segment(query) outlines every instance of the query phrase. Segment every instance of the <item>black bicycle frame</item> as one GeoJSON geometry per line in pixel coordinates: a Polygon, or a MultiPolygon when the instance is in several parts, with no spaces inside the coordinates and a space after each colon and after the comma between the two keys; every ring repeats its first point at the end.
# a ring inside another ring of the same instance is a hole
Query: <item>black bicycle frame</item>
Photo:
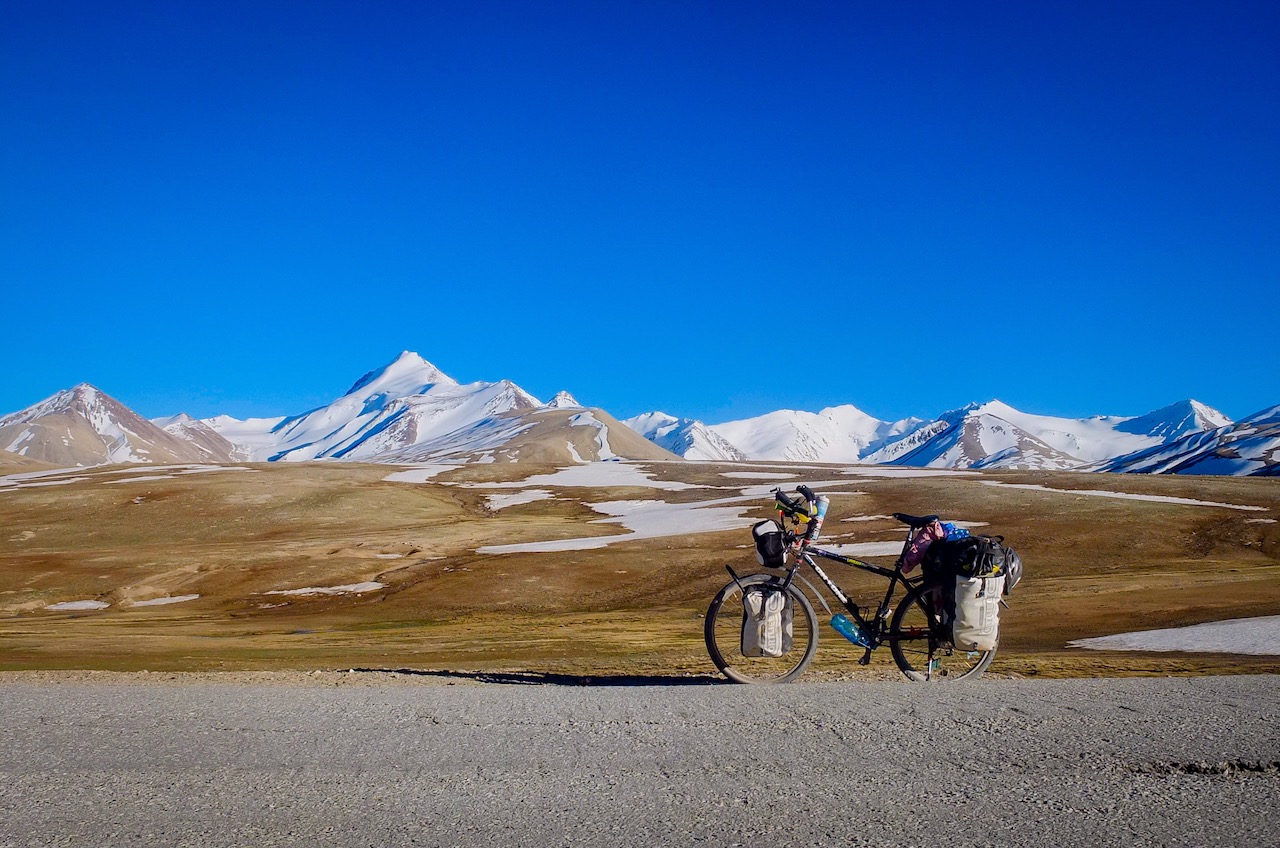
{"type": "MultiPolygon", "coordinates": [[[[903,574],[901,566],[902,554],[893,568],[888,568],[814,547],[805,547],[800,549],[795,567],[789,569],[783,585],[788,587],[797,573],[801,561],[808,565],[860,626],[868,630],[872,638],[872,647],[867,648],[867,660],[872,649],[880,644],[885,627],[885,621],[891,611],[890,603],[900,581],[907,589],[919,583],[922,578],[910,578],[903,574]],[[855,567],[888,578],[890,582],[888,589],[876,612],[874,625],[862,617],[858,605],[843,592],[835,581],[815,562],[814,557],[830,560],[855,567]]],[[[911,542],[910,528],[902,552],[904,556],[911,542]]]]}

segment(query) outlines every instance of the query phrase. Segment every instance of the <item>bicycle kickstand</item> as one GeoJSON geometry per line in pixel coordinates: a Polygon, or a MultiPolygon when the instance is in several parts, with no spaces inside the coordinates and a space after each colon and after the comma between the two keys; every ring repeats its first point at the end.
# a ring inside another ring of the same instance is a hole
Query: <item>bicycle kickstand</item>
{"type": "Polygon", "coordinates": [[[872,652],[872,648],[868,647],[859,661],[859,665],[866,666],[870,664],[872,652]]]}

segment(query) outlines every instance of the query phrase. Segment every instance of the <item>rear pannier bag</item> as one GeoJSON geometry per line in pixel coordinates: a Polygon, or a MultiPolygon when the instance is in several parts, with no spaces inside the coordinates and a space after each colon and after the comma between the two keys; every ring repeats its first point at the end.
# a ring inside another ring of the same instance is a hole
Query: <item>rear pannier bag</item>
{"type": "Polygon", "coordinates": [[[1005,581],[1004,576],[988,577],[968,577],[959,574],[955,577],[954,614],[952,625],[953,643],[957,649],[968,651],[989,651],[995,649],[998,642],[999,608],[1005,581]]]}
{"type": "Polygon", "coordinates": [[[779,657],[789,652],[793,644],[793,610],[791,601],[786,592],[770,587],[752,587],[745,592],[743,598],[744,609],[741,646],[742,654],[747,657],[779,657]]]}
{"type": "Polygon", "coordinates": [[[774,520],[765,520],[754,525],[752,532],[755,543],[758,561],[765,567],[776,568],[784,568],[786,561],[786,551],[781,527],[774,520]]]}

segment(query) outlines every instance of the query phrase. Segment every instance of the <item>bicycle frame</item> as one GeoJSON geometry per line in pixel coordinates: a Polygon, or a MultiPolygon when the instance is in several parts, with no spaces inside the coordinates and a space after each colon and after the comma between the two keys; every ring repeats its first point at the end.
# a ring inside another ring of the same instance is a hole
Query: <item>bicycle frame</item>
{"type": "MultiPolygon", "coordinates": [[[[796,557],[794,564],[787,567],[787,574],[780,585],[786,589],[797,577],[814,591],[825,608],[830,612],[825,601],[809,581],[797,573],[802,563],[808,565],[853,618],[870,636],[871,642],[860,663],[869,664],[871,651],[880,645],[888,627],[888,618],[892,611],[891,601],[900,583],[909,590],[923,581],[922,577],[909,577],[902,572],[902,558],[900,554],[894,568],[888,568],[819,548],[803,545],[795,549],[796,557]],[[829,560],[854,567],[889,579],[889,586],[877,609],[873,620],[869,621],[862,616],[859,607],[817,563],[814,557],[829,560]]],[[[905,555],[911,541],[913,528],[908,528],[902,551],[905,555]]]]}

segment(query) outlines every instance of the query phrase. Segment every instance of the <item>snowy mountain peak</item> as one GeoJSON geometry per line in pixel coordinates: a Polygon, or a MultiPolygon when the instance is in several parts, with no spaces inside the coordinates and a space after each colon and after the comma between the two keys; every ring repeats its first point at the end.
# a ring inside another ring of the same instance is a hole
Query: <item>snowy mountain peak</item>
{"type": "Polygon", "coordinates": [[[546,404],[546,408],[580,408],[583,406],[574,397],[574,396],[567,391],[562,390],[556,394],[554,398],[546,404]]]}
{"type": "Polygon", "coordinates": [[[1197,401],[1188,399],[1123,422],[1115,428],[1122,432],[1159,438],[1164,441],[1174,441],[1188,434],[1216,429],[1231,424],[1231,419],[1220,412],[1197,401]]]}
{"type": "Polygon", "coordinates": [[[201,460],[202,454],[164,430],[139,416],[123,404],[87,383],[82,383],[58,393],[26,409],[0,418],[0,449],[61,465],[95,465],[107,463],[148,462],[177,462],[201,460]]]}
{"type": "Polygon", "coordinates": [[[659,411],[640,415],[622,422],[658,446],[687,459],[698,460],[726,460],[739,461],[747,459],[747,455],[703,423],[694,419],[680,419],[659,411]]]}
{"type": "Polygon", "coordinates": [[[365,373],[345,394],[350,395],[359,393],[365,398],[377,395],[396,397],[420,393],[435,385],[457,386],[457,382],[416,353],[404,350],[395,360],[379,369],[365,373]]]}

